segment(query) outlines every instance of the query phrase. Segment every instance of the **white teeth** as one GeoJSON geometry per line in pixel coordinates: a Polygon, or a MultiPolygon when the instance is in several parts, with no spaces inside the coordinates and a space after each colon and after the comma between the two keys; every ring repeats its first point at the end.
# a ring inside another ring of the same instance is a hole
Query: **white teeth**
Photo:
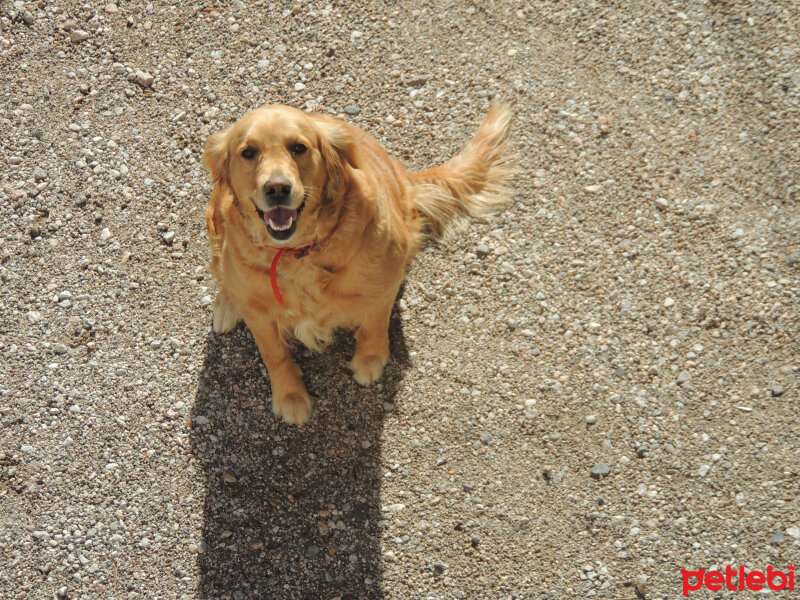
{"type": "Polygon", "coordinates": [[[272,229],[276,231],[284,231],[289,229],[292,227],[294,220],[291,216],[288,222],[285,226],[278,226],[274,223],[272,219],[269,220],[269,224],[272,229]]]}

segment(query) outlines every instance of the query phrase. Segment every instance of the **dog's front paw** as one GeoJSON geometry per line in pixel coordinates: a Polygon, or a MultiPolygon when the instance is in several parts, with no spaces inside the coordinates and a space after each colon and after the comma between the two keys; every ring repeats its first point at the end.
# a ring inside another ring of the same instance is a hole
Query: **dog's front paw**
{"type": "Polygon", "coordinates": [[[217,295],[214,306],[212,327],[214,332],[218,334],[223,334],[233,329],[242,319],[238,311],[224,291],[220,291],[217,295]]]}
{"type": "Polygon", "coordinates": [[[306,392],[293,392],[282,395],[276,395],[273,397],[272,408],[275,415],[281,417],[286,423],[297,425],[303,425],[309,420],[312,410],[313,401],[310,395],[306,392]]]}
{"type": "Polygon", "coordinates": [[[360,356],[356,355],[353,358],[349,366],[353,372],[355,380],[361,385],[370,385],[378,380],[382,375],[384,368],[388,361],[388,357],[384,358],[377,355],[360,356]]]}

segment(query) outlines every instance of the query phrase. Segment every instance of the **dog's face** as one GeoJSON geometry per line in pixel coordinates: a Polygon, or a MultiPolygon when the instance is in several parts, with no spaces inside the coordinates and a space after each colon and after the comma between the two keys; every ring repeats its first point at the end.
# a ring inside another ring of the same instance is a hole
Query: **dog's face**
{"type": "Polygon", "coordinates": [[[340,188],[349,137],[343,127],[322,116],[310,115],[288,107],[269,106],[252,111],[231,127],[210,137],[202,160],[217,184],[228,185],[238,201],[248,233],[254,242],[265,245],[289,246],[309,243],[314,237],[316,215],[323,202],[332,201],[340,196],[340,188]]]}

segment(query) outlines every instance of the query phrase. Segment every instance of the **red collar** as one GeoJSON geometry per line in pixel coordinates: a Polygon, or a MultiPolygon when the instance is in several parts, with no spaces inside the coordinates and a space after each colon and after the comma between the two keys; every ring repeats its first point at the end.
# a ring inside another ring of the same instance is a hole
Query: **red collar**
{"type": "Polygon", "coordinates": [[[277,250],[277,252],[271,264],[270,271],[270,281],[274,295],[279,304],[283,304],[283,299],[280,293],[277,282],[277,266],[280,259],[284,253],[296,254],[298,259],[306,255],[317,244],[317,240],[313,240],[311,244],[300,248],[274,247],[270,246],[270,248],[277,250]]]}

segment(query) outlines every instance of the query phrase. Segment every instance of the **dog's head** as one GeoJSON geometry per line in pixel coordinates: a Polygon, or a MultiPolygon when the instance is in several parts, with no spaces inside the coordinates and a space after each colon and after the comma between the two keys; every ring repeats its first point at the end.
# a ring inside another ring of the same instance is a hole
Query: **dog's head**
{"type": "Polygon", "coordinates": [[[202,161],[216,185],[229,186],[237,200],[251,239],[258,244],[288,246],[309,243],[315,236],[316,217],[324,206],[338,201],[342,196],[346,183],[346,167],[353,140],[343,124],[322,115],[312,115],[286,106],[267,106],[252,111],[232,126],[209,137],[202,161]]]}

